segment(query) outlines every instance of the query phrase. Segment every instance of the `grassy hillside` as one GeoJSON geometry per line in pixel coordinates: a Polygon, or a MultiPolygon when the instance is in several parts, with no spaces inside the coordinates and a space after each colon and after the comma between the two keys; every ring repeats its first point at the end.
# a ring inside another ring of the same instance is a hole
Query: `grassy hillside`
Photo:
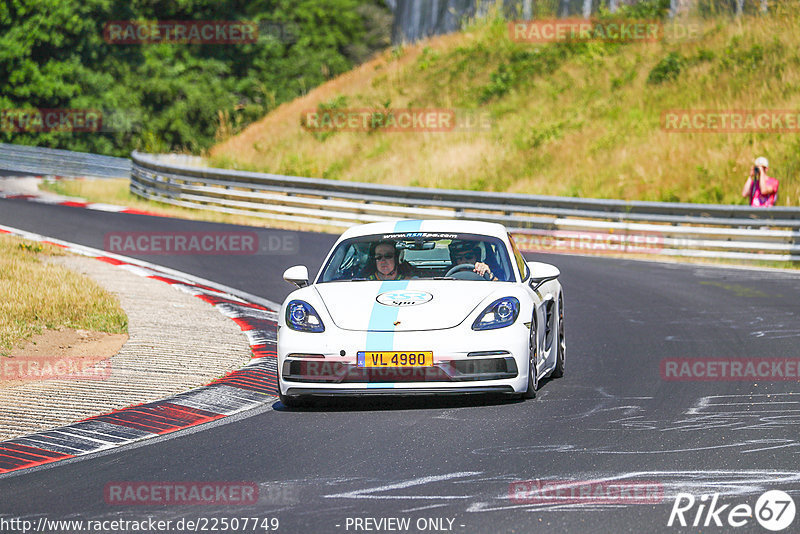
{"type": "Polygon", "coordinates": [[[663,130],[661,112],[672,109],[800,110],[800,6],[788,2],[769,16],[685,22],[698,33],[695,39],[666,38],[656,43],[574,43],[536,44],[511,42],[506,23],[498,19],[476,23],[466,31],[391,51],[277,109],[239,135],[214,147],[210,155],[217,166],[295,175],[392,184],[607,198],[744,204],[739,194],[754,157],[765,154],[771,162],[770,174],[781,180],[779,205],[800,205],[800,144],[797,133],[670,133],[663,130]],[[338,132],[323,135],[302,129],[301,116],[305,110],[336,108],[454,108],[486,113],[492,118],[489,131],[429,132],[338,132]]]}

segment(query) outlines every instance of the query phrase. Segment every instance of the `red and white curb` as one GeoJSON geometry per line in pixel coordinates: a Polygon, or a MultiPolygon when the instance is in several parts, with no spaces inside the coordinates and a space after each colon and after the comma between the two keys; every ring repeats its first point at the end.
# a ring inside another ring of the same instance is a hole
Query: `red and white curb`
{"type": "Polygon", "coordinates": [[[0,442],[0,474],[15,471],[109,449],[180,430],[233,415],[272,402],[277,392],[277,312],[279,304],[201,278],[146,262],[51,238],[0,224],[0,232],[61,247],[74,253],[95,258],[142,276],[162,281],[212,304],[218,311],[238,324],[248,338],[254,357],[247,365],[207,385],[158,401],[126,408],[90,418],[62,427],[0,442]]]}

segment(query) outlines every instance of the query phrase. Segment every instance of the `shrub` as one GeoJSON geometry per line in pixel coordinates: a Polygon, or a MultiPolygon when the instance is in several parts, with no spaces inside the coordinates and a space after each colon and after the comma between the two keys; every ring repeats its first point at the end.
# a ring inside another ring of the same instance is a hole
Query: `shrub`
{"type": "Polygon", "coordinates": [[[685,64],[685,60],[678,52],[670,52],[667,56],[660,61],[651,71],[648,77],[648,83],[654,85],[661,84],[665,82],[677,79],[685,64]]]}

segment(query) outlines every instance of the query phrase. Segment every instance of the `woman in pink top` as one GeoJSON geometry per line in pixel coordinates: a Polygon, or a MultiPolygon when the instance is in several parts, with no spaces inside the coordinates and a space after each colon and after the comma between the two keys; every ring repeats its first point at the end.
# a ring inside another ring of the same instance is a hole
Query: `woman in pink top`
{"type": "Polygon", "coordinates": [[[742,193],[742,197],[749,197],[751,206],[756,207],[765,207],[772,206],[776,203],[779,181],[767,175],[768,161],[765,157],[758,157],[755,162],[755,166],[751,169],[750,174],[743,188],[742,193]]]}

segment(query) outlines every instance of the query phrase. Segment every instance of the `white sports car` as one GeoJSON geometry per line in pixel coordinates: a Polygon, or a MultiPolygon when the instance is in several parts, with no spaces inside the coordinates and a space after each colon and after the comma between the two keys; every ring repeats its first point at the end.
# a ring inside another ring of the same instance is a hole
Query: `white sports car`
{"type": "Polygon", "coordinates": [[[562,377],[565,363],[564,304],[558,269],[550,264],[525,261],[507,230],[501,224],[451,220],[404,220],[361,225],[348,229],[336,242],[312,284],[305,266],[287,268],[283,278],[299,287],[284,300],[279,317],[277,349],[280,399],[288,407],[303,405],[311,396],[396,394],[505,393],[534,398],[542,377],[562,377]]]}

